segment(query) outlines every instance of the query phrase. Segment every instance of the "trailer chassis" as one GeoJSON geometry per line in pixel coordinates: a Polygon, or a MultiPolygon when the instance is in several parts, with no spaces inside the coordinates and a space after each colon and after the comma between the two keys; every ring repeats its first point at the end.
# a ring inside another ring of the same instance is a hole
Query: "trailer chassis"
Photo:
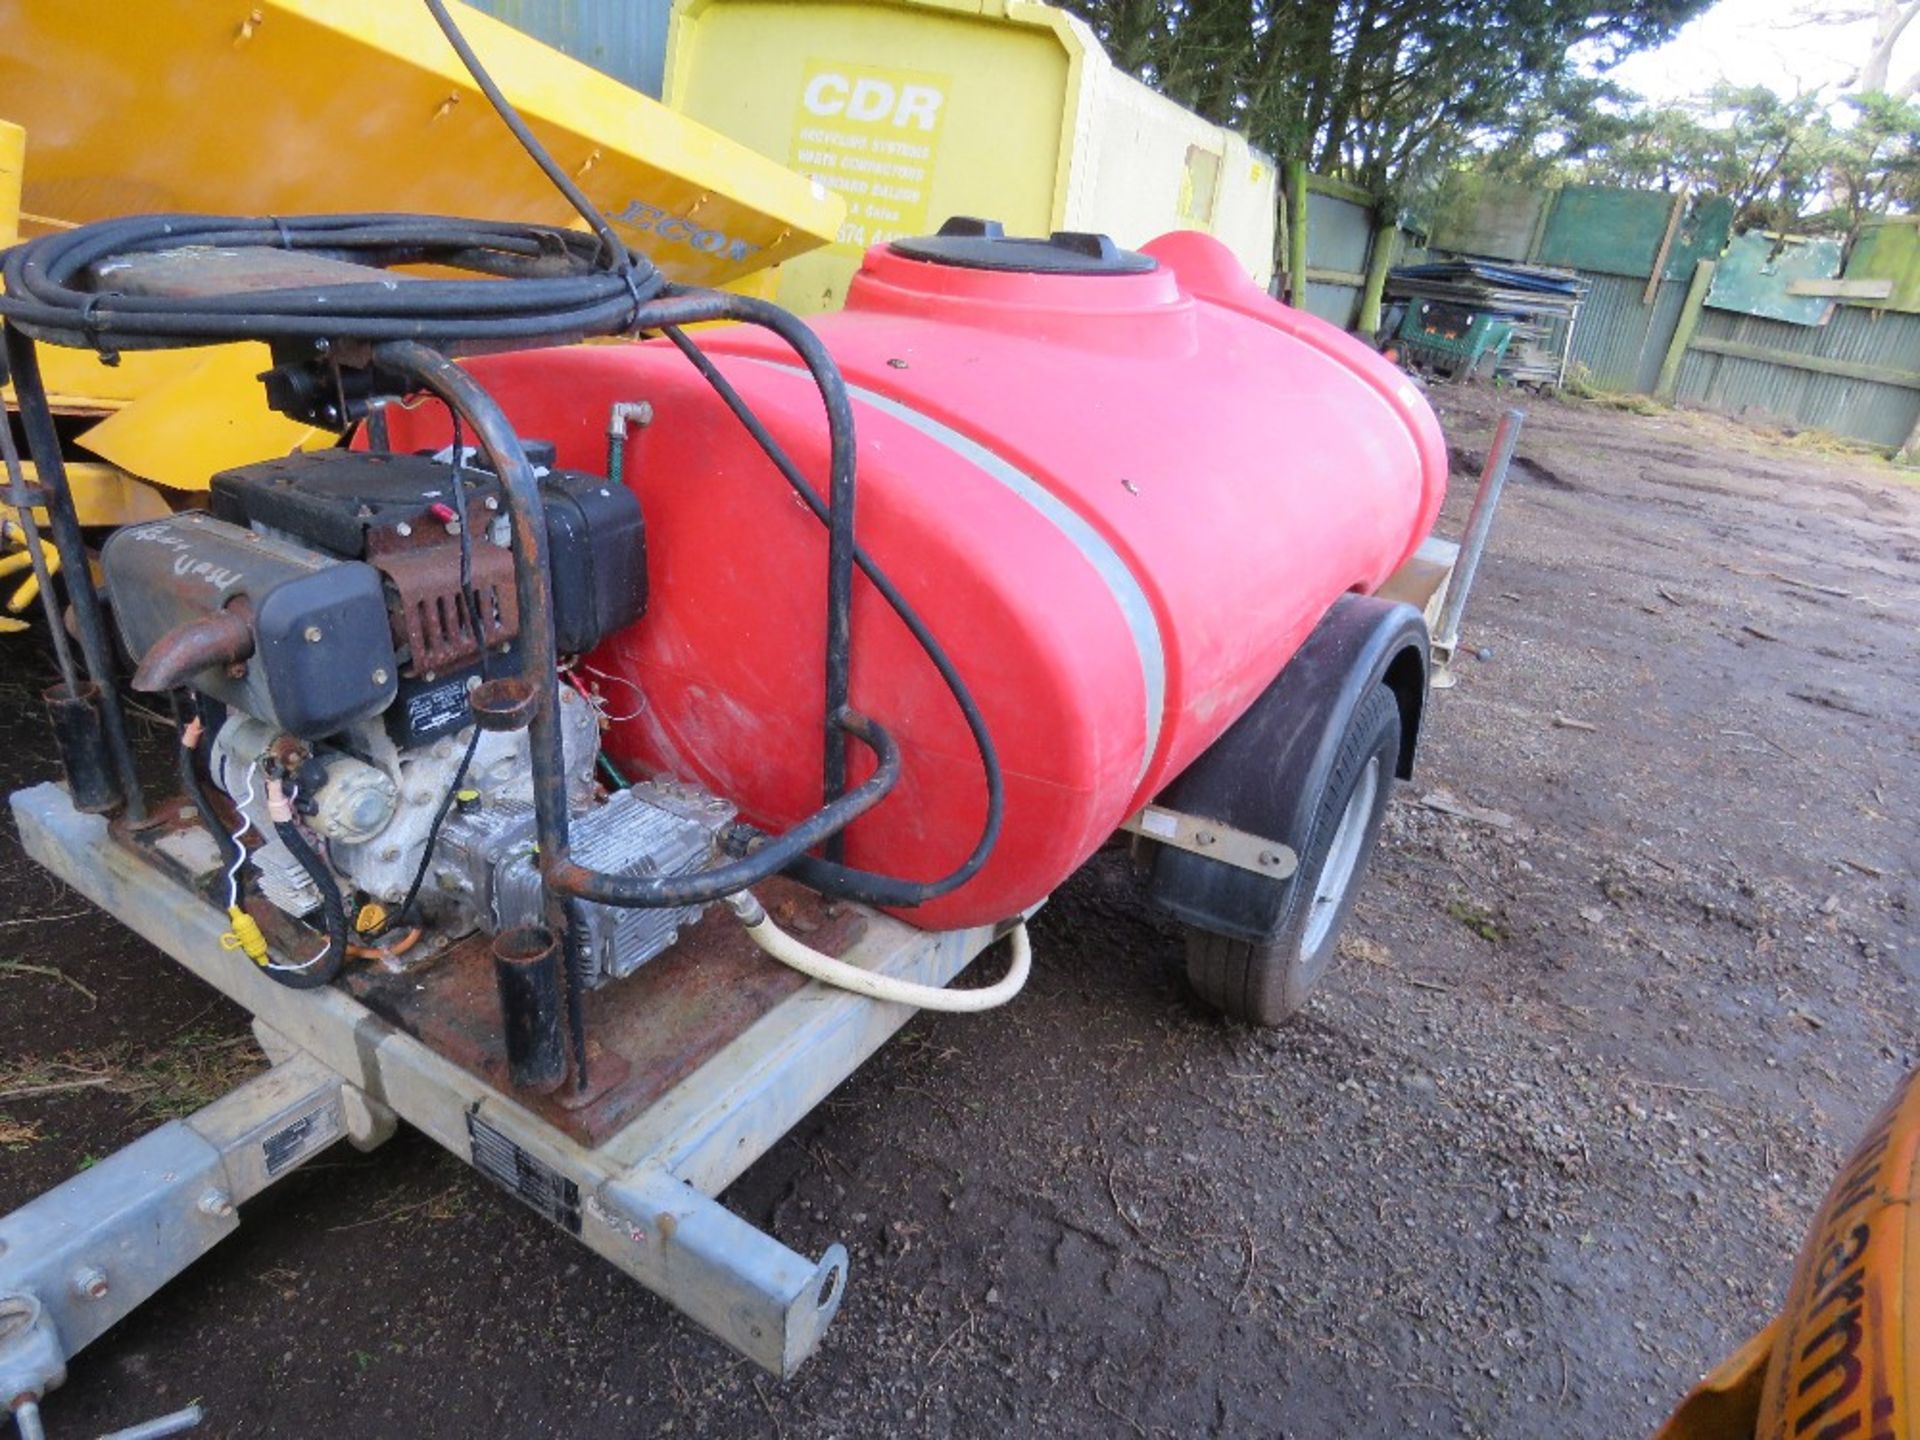
{"type": "MultiPolygon", "coordinates": [[[[787,1377],[815,1350],[844,1297],[849,1256],[839,1243],[810,1260],[726,1209],[714,1198],[916,1013],[812,982],[781,1000],[601,1144],[588,1146],[390,1023],[340,988],[291,991],[221,948],[227,917],[111,835],[107,820],[75,810],[64,787],[46,782],[13,794],[12,809],[27,851],[50,872],[253,1015],[255,1031],[273,1066],[191,1118],[169,1123],[0,1220],[0,1404],[32,1406],[62,1380],[69,1359],[239,1225],[235,1207],[341,1138],[371,1149],[406,1121],[773,1375],[787,1377]]],[[[842,959],[904,980],[944,986],[1001,933],[1002,926],[933,933],[864,910],[862,931],[842,959]]]]}

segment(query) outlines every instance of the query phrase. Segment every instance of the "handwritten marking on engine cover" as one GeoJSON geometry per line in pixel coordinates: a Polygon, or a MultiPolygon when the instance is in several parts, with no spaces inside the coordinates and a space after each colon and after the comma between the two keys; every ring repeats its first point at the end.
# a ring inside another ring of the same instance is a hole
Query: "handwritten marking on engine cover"
{"type": "Polygon", "coordinates": [[[178,577],[201,580],[217,592],[223,593],[245,580],[245,572],[200,558],[195,554],[190,540],[161,525],[131,529],[124,532],[131,541],[159,546],[173,551],[172,571],[178,577]]]}

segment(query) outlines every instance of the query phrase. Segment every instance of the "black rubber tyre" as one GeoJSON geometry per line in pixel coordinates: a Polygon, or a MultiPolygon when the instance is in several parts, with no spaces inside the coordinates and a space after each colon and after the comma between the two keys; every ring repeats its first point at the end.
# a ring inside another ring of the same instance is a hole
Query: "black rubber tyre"
{"type": "Polygon", "coordinates": [[[1395,695],[1382,683],[1357,707],[1318,803],[1312,808],[1311,834],[1285,838],[1299,856],[1299,869],[1291,881],[1274,940],[1258,943],[1188,928],[1185,964],[1189,981],[1198,996],[1231,1018],[1262,1026],[1276,1026],[1300,1009],[1328,967],[1375,846],[1394,780],[1400,739],[1400,714],[1395,695]]]}

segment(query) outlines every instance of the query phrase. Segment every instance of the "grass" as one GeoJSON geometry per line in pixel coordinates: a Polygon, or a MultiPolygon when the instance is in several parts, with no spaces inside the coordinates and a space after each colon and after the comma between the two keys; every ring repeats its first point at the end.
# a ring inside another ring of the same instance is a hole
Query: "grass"
{"type": "Polygon", "coordinates": [[[1657,416],[1671,413],[1669,407],[1644,394],[1606,390],[1593,383],[1591,371],[1584,364],[1574,363],[1557,391],[1561,397],[1590,403],[1643,416],[1657,416]]]}
{"type": "Polygon", "coordinates": [[[30,977],[49,980],[66,985],[87,1000],[89,1011],[98,1007],[98,997],[93,991],[55,966],[38,964],[15,960],[0,960],[0,979],[8,979],[30,977]]]}
{"type": "MultiPolygon", "coordinates": [[[[216,1100],[263,1067],[264,1059],[250,1036],[222,1035],[199,1029],[187,1029],[156,1049],[124,1044],[0,1064],[0,1101],[53,1097],[82,1090],[97,1090],[131,1099],[140,1113],[162,1120],[186,1116],[216,1100]]],[[[12,1144],[30,1143],[39,1136],[36,1126],[18,1126],[31,1134],[16,1136],[12,1144]]],[[[0,1145],[8,1145],[8,1130],[0,1127],[0,1145]]]]}
{"type": "Polygon", "coordinates": [[[5,1113],[0,1113],[0,1150],[15,1151],[24,1150],[42,1138],[39,1127],[34,1124],[20,1122],[5,1113]]]}
{"type": "Polygon", "coordinates": [[[144,1110],[167,1119],[189,1114],[218,1099],[263,1068],[266,1060],[250,1035],[228,1036],[188,1029],[160,1050],[148,1052],[130,1066],[144,1110]]]}
{"type": "Polygon", "coordinates": [[[364,1218],[329,1227],[329,1234],[376,1224],[385,1226],[399,1220],[417,1217],[437,1224],[458,1218],[466,1213],[467,1193],[463,1179],[421,1199],[396,1203],[389,1197],[364,1218]]]}
{"type": "Polygon", "coordinates": [[[1911,462],[1902,462],[1897,455],[1889,455],[1887,447],[1850,437],[1841,436],[1822,430],[1808,428],[1795,430],[1792,434],[1782,436],[1779,442],[1789,448],[1837,458],[1862,459],[1878,459],[1898,468],[1904,465],[1910,468],[1911,462]]]}
{"type": "Polygon", "coordinates": [[[1509,938],[1509,932],[1490,911],[1472,901],[1451,898],[1446,905],[1448,915],[1489,943],[1498,944],[1509,938]]]}
{"type": "Polygon", "coordinates": [[[1709,427],[1716,436],[1730,436],[1746,442],[1741,447],[1750,451],[1778,447],[1827,458],[1879,462],[1894,470],[1897,478],[1912,480],[1920,457],[1891,455],[1886,446],[1810,427],[1793,426],[1699,410],[1680,410],[1642,393],[1609,391],[1594,384],[1590,369],[1577,363],[1572,365],[1558,393],[1563,397],[1647,417],[1696,417],[1719,423],[1709,427]]]}

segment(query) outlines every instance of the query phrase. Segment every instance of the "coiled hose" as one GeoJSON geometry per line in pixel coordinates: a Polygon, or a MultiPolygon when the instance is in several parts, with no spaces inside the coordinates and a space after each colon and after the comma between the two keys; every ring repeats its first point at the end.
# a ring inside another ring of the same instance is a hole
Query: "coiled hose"
{"type": "Polygon", "coordinates": [[[552,343],[627,330],[642,304],[659,293],[666,283],[647,258],[624,248],[613,264],[602,264],[598,239],[558,228],[476,219],[388,214],[266,218],[182,215],[126,217],[43,236],[6,250],[0,269],[5,285],[0,314],[39,341],[105,352],[253,340],[426,340],[440,345],[552,343]],[[186,248],[266,248],[378,268],[426,263],[493,279],[387,278],[193,296],[112,292],[94,267],[186,248]]]}

